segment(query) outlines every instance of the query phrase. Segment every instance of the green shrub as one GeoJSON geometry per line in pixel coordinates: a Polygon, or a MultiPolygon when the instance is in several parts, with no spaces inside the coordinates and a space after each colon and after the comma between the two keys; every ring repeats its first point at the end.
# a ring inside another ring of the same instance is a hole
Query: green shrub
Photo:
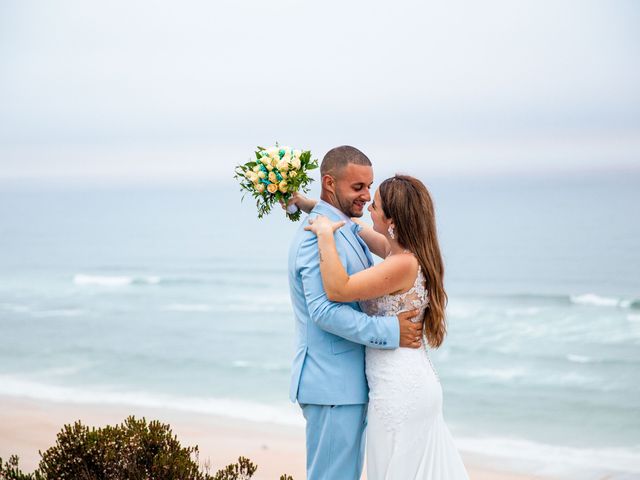
{"type": "Polygon", "coordinates": [[[212,480],[247,480],[251,478],[256,471],[257,467],[246,458],[242,457],[239,457],[238,462],[234,464],[229,465],[223,470],[218,471],[212,480]]]}
{"type": "MultiPolygon", "coordinates": [[[[182,447],[168,425],[155,421],[137,420],[131,416],[120,425],[101,428],[90,428],[77,422],[72,425],[65,425],[57,437],[56,444],[44,452],[40,452],[41,458],[38,469],[32,474],[25,474],[19,469],[17,456],[11,456],[6,464],[0,459],[0,480],[249,480],[257,470],[256,466],[244,457],[212,476],[207,472],[202,472],[198,463],[199,455],[198,447],[182,447]]],[[[284,474],[280,480],[294,480],[284,474]]]]}
{"type": "Polygon", "coordinates": [[[20,470],[19,465],[19,459],[16,455],[12,455],[6,463],[0,457],[0,480],[43,480],[43,477],[40,476],[38,472],[36,472],[33,474],[25,474],[20,470]]]}

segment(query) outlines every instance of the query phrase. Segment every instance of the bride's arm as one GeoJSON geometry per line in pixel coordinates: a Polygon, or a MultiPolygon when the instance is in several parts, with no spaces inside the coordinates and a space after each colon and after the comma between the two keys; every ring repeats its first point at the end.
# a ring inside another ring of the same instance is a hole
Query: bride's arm
{"type": "Polygon", "coordinates": [[[358,234],[363,240],[374,254],[381,258],[386,258],[390,251],[390,246],[385,236],[377,232],[369,225],[357,218],[352,218],[353,221],[362,227],[362,229],[358,234]]]}
{"type": "Polygon", "coordinates": [[[334,236],[334,232],[344,224],[344,222],[333,223],[325,217],[320,216],[314,220],[310,221],[311,225],[305,229],[312,231],[318,236],[318,243],[321,275],[325,291],[329,300],[337,302],[348,302],[369,299],[407,289],[411,286],[414,275],[408,275],[407,272],[417,271],[417,263],[412,255],[399,255],[391,256],[381,263],[351,276],[348,275],[338,256],[334,236]]]}
{"type": "MultiPolygon", "coordinates": [[[[386,258],[390,250],[389,244],[385,236],[374,231],[372,227],[356,217],[351,219],[363,228],[359,233],[359,235],[374,254],[381,258],[386,258]]],[[[310,213],[318,202],[317,200],[308,197],[298,192],[294,192],[291,198],[286,204],[282,204],[283,210],[292,205],[296,205],[302,211],[306,213],[310,213]]]]}

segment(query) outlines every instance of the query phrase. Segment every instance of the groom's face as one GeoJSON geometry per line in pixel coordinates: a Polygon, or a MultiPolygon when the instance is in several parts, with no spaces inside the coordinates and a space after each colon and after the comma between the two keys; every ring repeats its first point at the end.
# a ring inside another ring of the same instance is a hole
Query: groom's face
{"type": "Polygon", "coordinates": [[[350,217],[362,217],[366,203],[371,200],[370,188],[373,182],[373,167],[353,164],[347,164],[334,178],[335,198],[337,203],[336,207],[350,217]]]}

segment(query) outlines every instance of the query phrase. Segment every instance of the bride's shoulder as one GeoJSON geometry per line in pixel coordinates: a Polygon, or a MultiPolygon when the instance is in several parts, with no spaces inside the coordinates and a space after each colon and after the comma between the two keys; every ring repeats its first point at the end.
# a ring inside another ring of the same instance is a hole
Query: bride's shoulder
{"type": "Polygon", "coordinates": [[[387,264],[388,268],[407,274],[413,273],[413,276],[417,275],[419,263],[416,257],[410,252],[401,252],[403,253],[390,254],[384,259],[383,263],[387,264]]]}
{"type": "Polygon", "coordinates": [[[389,272],[393,272],[392,275],[402,280],[396,284],[399,287],[393,291],[392,294],[400,294],[406,292],[414,286],[418,273],[419,267],[419,263],[416,257],[408,251],[404,253],[398,253],[387,256],[383,263],[387,263],[387,268],[389,272]]]}

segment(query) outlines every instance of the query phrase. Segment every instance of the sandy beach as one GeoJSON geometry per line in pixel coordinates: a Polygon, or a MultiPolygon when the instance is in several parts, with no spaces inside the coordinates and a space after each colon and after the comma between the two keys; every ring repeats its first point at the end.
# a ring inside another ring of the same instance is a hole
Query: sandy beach
{"type": "MultiPolygon", "coordinates": [[[[258,480],[278,479],[281,474],[286,473],[298,480],[305,479],[304,428],[244,421],[209,415],[200,415],[169,410],[124,406],[78,405],[36,401],[10,397],[0,397],[0,457],[6,459],[12,454],[19,454],[21,467],[26,473],[36,469],[39,459],[39,450],[45,450],[55,443],[56,435],[63,425],[78,420],[89,426],[101,426],[120,423],[129,415],[154,419],[169,423],[183,446],[199,445],[201,463],[209,462],[212,473],[243,456],[250,458],[259,467],[254,477],[258,480]]],[[[548,478],[532,475],[525,475],[483,466],[482,459],[462,452],[471,480],[543,480],[548,478]]]]}

